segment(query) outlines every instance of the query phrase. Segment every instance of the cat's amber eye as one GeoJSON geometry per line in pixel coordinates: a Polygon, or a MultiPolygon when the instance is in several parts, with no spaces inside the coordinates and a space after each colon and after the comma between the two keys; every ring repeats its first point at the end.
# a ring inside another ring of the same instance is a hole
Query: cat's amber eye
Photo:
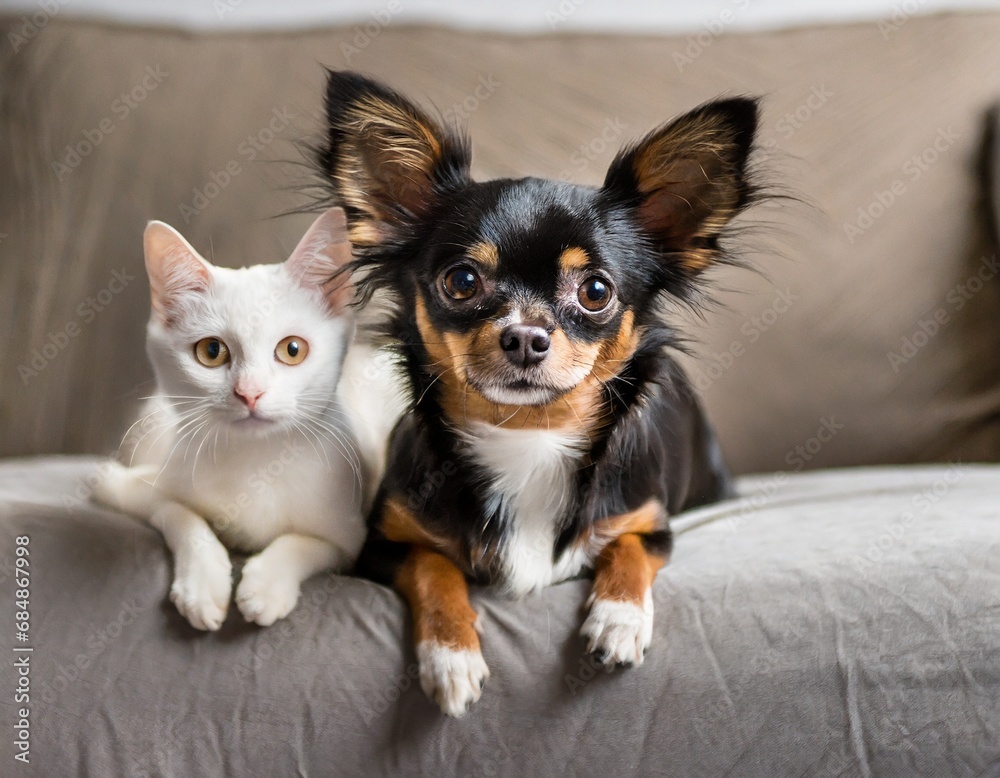
{"type": "Polygon", "coordinates": [[[221,339],[214,337],[208,337],[201,340],[196,343],[194,351],[197,361],[204,366],[209,367],[219,367],[225,364],[229,361],[230,357],[229,349],[221,339]]]}
{"type": "Polygon", "coordinates": [[[275,351],[275,357],[284,364],[293,366],[301,363],[307,356],[309,349],[307,342],[302,338],[295,336],[289,336],[280,341],[275,351]]]}

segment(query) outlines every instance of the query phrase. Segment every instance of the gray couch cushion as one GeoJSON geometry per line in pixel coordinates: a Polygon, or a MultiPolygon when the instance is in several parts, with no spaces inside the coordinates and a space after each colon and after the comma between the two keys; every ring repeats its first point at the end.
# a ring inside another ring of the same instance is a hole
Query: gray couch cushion
{"type": "MultiPolygon", "coordinates": [[[[657,578],[655,639],[644,667],[608,674],[594,671],[577,636],[589,584],[575,580],[515,603],[476,593],[492,675],[481,701],[462,721],[443,718],[418,688],[404,607],[392,590],[349,577],[320,576],[308,583],[299,607],[288,620],[265,630],[245,625],[234,612],[219,634],[195,633],[166,600],[171,564],[159,535],[147,527],[84,503],[94,460],[51,459],[0,464],[0,623],[13,644],[13,538],[28,534],[31,554],[31,775],[289,775],[431,774],[478,775],[604,774],[739,775],[995,775],[1000,763],[1000,466],[876,469],[768,476],[740,481],[741,498],[679,517],[675,558],[657,578]]],[[[2,697],[3,763],[9,765],[15,708],[8,693],[2,697]]]]}

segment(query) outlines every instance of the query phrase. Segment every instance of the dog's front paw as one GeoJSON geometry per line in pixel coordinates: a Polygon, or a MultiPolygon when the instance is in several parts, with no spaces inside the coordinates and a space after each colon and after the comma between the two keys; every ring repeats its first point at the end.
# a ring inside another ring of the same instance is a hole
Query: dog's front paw
{"type": "Polygon", "coordinates": [[[484,685],[490,674],[484,659],[478,646],[470,649],[453,649],[432,641],[423,641],[417,645],[421,687],[426,694],[437,703],[444,713],[457,718],[463,716],[480,697],[484,685]]]}
{"type": "Polygon", "coordinates": [[[642,604],[621,600],[611,600],[592,597],[589,614],[582,627],[581,634],[587,641],[587,651],[600,663],[609,669],[619,665],[642,665],[644,655],[652,640],[653,606],[651,591],[647,591],[642,604]]]}
{"type": "Polygon", "coordinates": [[[236,590],[236,604],[240,611],[248,622],[254,622],[261,626],[268,626],[285,617],[295,608],[300,595],[300,586],[298,580],[286,570],[277,569],[275,561],[261,555],[257,555],[248,560],[244,566],[241,579],[236,590]]]}
{"type": "Polygon", "coordinates": [[[177,563],[177,569],[170,593],[170,599],[184,618],[196,629],[214,631],[220,628],[226,617],[232,588],[230,559],[224,547],[218,544],[218,548],[205,548],[193,556],[177,563]]]}

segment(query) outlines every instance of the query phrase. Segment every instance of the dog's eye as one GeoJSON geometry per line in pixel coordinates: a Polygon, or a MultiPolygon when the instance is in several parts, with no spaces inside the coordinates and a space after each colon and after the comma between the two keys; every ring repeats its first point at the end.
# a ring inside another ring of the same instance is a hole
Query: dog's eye
{"type": "Polygon", "coordinates": [[[603,310],[611,302],[612,294],[609,284],[599,277],[595,276],[589,278],[581,284],[578,290],[578,299],[581,306],[588,311],[596,312],[603,310]]]}
{"type": "Polygon", "coordinates": [[[470,267],[460,266],[448,271],[443,280],[443,287],[446,294],[456,300],[467,300],[476,294],[480,286],[479,276],[470,267]]]}
{"type": "Polygon", "coordinates": [[[194,351],[197,361],[204,366],[209,367],[219,367],[229,361],[229,352],[228,348],[224,342],[218,338],[212,337],[208,337],[196,342],[194,351]]]}
{"type": "Polygon", "coordinates": [[[293,366],[301,363],[307,356],[309,349],[307,342],[303,339],[296,336],[289,336],[280,341],[275,350],[275,357],[281,362],[287,365],[293,366]]]}

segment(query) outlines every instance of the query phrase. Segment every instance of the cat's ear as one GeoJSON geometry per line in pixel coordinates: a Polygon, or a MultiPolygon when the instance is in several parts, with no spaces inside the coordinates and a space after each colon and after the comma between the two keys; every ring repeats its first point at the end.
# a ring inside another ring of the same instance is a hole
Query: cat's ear
{"type": "Polygon", "coordinates": [[[328,76],[326,100],[327,141],[320,153],[320,163],[332,189],[335,202],[347,209],[350,225],[350,239],[356,246],[371,247],[397,240],[432,211],[443,194],[468,181],[471,156],[467,140],[432,119],[416,105],[382,84],[356,73],[331,71],[328,76]]]}
{"type": "Polygon", "coordinates": [[[153,312],[164,324],[169,325],[174,319],[185,297],[205,292],[211,283],[211,267],[179,232],[164,222],[152,221],[147,226],[144,233],[145,264],[150,283],[151,300],[153,312]]]}
{"type": "Polygon", "coordinates": [[[331,311],[340,313],[351,300],[353,289],[347,276],[340,272],[352,259],[351,245],[348,239],[346,216],[342,208],[336,207],[328,210],[319,216],[305,234],[285,264],[287,271],[299,284],[308,289],[317,289],[321,291],[331,311]]]}

